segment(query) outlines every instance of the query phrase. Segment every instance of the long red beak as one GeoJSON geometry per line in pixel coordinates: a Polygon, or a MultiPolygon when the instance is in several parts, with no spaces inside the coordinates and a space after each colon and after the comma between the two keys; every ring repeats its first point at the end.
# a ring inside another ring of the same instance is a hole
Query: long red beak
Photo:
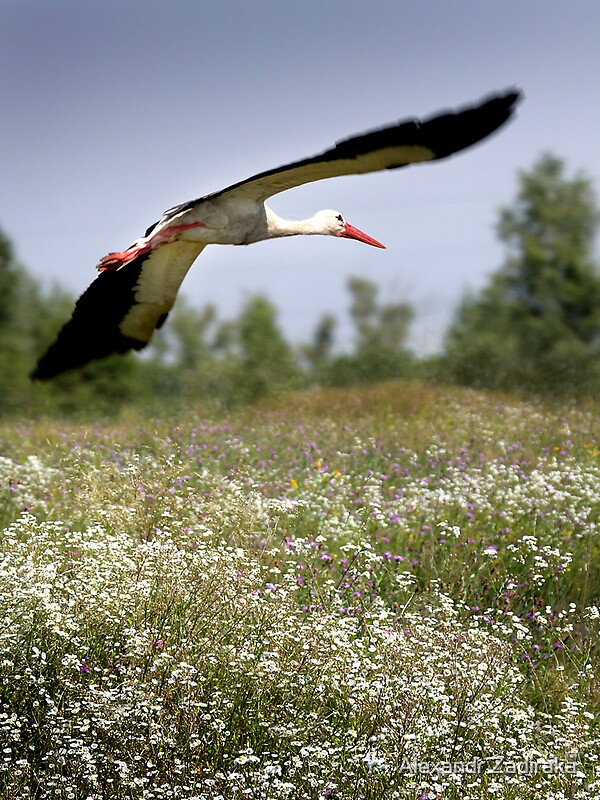
{"type": "Polygon", "coordinates": [[[348,223],[345,223],[345,231],[341,234],[343,237],[357,240],[369,245],[384,249],[386,249],[384,245],[348,223]]]}

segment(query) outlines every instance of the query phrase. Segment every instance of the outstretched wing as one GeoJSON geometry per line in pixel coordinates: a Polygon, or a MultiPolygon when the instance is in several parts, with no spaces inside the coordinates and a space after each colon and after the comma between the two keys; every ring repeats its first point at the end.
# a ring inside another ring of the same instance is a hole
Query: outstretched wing
{"type": "Polygon", "coordinates": [[[341,140],[332,148],[312,157],[260,173],[208,196],[180,205],[166,212],[165,216],[176,215],[194,207],[196,203],[228,193],[261,202],[278,193],[314,181],[346,175],[352,175],[399,168],[416,163],[442,159],[471,146],[493,133],[510,118],[521,95],[518,90],[512,89],[504,94],[488,96],[477,104],[450,111],[439,112],[423,121],[416,119],[405,120],[393,125],[341,140]]]}
{"type": "Polygon", "coordinates": [[[119,268],[101,272],[76,303],[72,316],[59,333],[57,338],[39,362],[31,377],[42,380],[51,378],[58,374],[111,354],[143,349],[148,343],[154,331],[163,324],[173,304],[181,282],[203,248],[202,244],[176,241],[139,256],[119,268]]]}
{"type": "MultiPolygon", "coordinates": [[[[478,104],[437,114],[423,121],[412,119],[343,140],[321,154],[258,174],[215,193],[169,209],[160,221],[146,231],[145,237],[150,236],[156,225],[164,223],[204,201],[229,194],[258,203],[275,194],[306,183],[333,177],[399,168],[410,164],[445,158],[478,142],[494,132],[509,119],[521,94],[516,89],[488,97],[478,104]]],[[[153,331],[163,323],[173,303],[181,281],[205,245],[176,241],[135,257],[120,267],[103,271],[78,301],[72,317],[59,334],[57,339],[40,361],[32,377],[44,379],[112,353],[144,348],[153,331]]]]}

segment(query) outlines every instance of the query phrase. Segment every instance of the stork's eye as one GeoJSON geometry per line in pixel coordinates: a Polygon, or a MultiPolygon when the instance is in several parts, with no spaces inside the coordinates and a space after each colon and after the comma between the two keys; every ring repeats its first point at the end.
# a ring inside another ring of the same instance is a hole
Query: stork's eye
{"type": "Polygon", "coordinates": [[[339,213],[336,217],[336,218],[339,222],[343,222],[344,221],[342,215],[340,214],[339,213]]]}

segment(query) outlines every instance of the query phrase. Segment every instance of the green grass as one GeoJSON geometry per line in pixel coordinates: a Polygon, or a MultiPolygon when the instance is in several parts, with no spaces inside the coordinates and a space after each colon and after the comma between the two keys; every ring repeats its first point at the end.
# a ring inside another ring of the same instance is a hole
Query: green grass
{"type": "Polygon", "coordinates": [[[295,393],[222,419],[206,417],[201,407],[158,420],[127,412],[116,422],[69,423],[52,420],[6,424],[0,429],[0,519],[4,530],[0,554],[0,792],[9,800],[36,798],[339,798],[587,798],[600,791],[598,707],[600,452],[597,434],[600,406],[554,406],[415,383],[352,390],[295,393]]]}

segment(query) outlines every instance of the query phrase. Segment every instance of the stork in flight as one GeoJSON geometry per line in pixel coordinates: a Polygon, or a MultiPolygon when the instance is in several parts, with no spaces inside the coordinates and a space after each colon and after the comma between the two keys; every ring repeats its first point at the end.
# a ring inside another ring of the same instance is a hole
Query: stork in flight
{"type": "Polygon", "coordinates": [[[44,380],[115,352],[144,349],[155,330],[163,324],[175,300],[180,284],[195,260],[208,244],[244,245],[271,238],[304,234],[317,234],[353,239],[380,248],[385,246],[348,223],[338,211],[322,210],[306,220],[294,221],[281,218],[264,203],[269,197],[303,184],[329,178],[398,168],[416,163],[443,159],[478,142],[494,132],[510,118],[520,97],[520,91],[508,90],[461,109],[441,112],[423,121],[412,119],[345,139],[319,155],[263,172],[219,191],[170,209],[136,241],[123,251],[110,253],[97,264],[100,273],[76,303],[72,316],[38,363],[31,377],[44,380]]]}

